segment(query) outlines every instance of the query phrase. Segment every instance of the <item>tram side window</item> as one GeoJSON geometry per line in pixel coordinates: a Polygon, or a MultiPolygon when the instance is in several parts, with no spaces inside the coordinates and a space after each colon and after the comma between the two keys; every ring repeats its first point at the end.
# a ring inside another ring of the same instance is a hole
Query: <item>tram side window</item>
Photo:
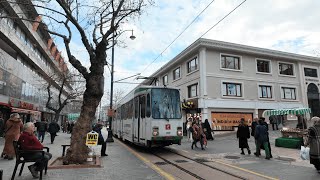
{"type": "Polygon", "coordinates": [[[134,101],[135,105],[134,103],[135,113],[135,118],[139,118],[138,117],[139,112],[138,114],[139,108],[139,97],[135,97],[134,99],[135,103],[134,101]]]}
{"type": "Polygon", "coordinates": [[[121,108],[121,119],[124,119],[125,117],[124,112],[125,114],[124,109],[124,105],[122,105],[121,108]]]}
{"type": "Polygon", "coordinates": [[[146,110],[146,117],[150,117],[151,115],[151,111],[150,98],[150,94],[147,94],[146,110]]]}
{"type": "Polygon", "coordinates": [[[146,101],[145,103],[146,99],[145,96],[141,96],[140,98],[141,108],[141,118],[145,118],[146,103],[146,101]]]}
{"type": "Polygon", "coordinates": [[[128,106],[128,118],[131,119],[133,115],[133,100],[130,100],[128,106]]]}

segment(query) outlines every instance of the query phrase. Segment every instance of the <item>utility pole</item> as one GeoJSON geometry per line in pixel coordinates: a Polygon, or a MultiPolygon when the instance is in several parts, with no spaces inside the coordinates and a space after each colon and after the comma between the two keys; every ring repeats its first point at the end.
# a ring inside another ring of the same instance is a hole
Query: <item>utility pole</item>
{"type": "Polygon", "coordinates": [[[114,34],[113,32],[112,43],[112,49],[111,66],[111,79],[110,96],[110,101],[108,114],[109,126],[108,133],[108,137],[106,142],[114,142],[113,138],[112,127],[113,105],[113,85],[114,69],[114,45],[115,47],[114,38],[114,34]]]}
{"type": "MultiPolygon", "coordinates": [[[[110,101],[108,115],[109,127],[108,131],[108,135],[107,142],[114,142],[113,138],[112,125],[112,120],[114,115],[113,104],[113,96],[114,74],[114,47],[115,45],[114,34],[113,32],[112,43],[112,47],[111,64],[111,79],[110,96],[110,101]]],[[[136,38],[133,34],[133,30],[125,30],[122,32],[127,31],[131,31],[132,33],[130,37],[128,37],[132,40],[134,40],[136,38]]]]}

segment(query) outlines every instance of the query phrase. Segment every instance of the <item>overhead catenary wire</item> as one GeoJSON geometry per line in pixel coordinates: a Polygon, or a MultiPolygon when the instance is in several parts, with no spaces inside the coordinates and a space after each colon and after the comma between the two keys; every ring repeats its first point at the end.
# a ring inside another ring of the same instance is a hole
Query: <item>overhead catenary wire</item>
{"type": "MultiPolygon", "coordinates": [[[[213,0],[200,12],[186,28],[171,42],[157,57],[149,64],[144,68],[142,72],[143,72],[159,58],[173,43],[185,32],[198,17],[215,1],[213,0]]],[[[248,0],[244,0],[227,14],[216,23],[212,26],[204,33],[198,38],[200,38],[207,34],[207,33],[215,27],[226,18],[242,5],[248,0]]]]}
{"type": "Polygon", "coordinates": [[[141,72],[143,72],[152,64],[168,49],[185,31],[192,25],[205,10],[216,0],[212,0],[197,16],[191,21],[175,39],[163,50],[152,62],[146,66],[146,68],[141,72]]]}

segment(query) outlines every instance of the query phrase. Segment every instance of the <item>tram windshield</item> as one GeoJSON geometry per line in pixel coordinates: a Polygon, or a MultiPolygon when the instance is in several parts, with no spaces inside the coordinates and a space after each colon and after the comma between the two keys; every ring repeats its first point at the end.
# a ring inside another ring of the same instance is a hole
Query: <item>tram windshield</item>
{"type": "Polygon", "coordinates": [[[152,112],[152,117],[155,119],[181,119],[180,97],[179,92],[177,89],[162,89],[158,88],[160,89],[152,89],[151,94],[152,106],[151,104],[152,112]]]}

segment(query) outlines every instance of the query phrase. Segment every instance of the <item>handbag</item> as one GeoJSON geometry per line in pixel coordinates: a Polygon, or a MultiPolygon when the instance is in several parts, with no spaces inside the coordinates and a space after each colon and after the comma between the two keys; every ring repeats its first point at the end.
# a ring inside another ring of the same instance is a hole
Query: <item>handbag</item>
{"type": "Polygon", "coordinates": [[[300,155],[301,159],[304,160],[309,160],[310,159],[310,155],[309,154],[310,148],[308,147],[301,146],[300,155]]]}

